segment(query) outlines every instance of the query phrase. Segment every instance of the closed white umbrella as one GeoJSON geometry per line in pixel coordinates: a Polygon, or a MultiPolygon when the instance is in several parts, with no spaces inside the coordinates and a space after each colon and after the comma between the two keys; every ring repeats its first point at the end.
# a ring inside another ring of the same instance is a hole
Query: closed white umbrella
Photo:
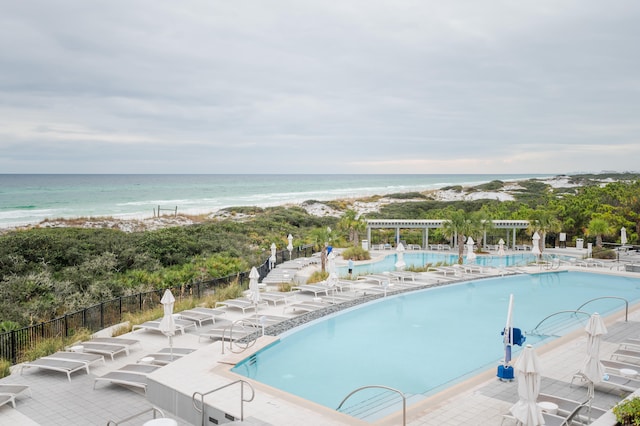
{"type": "Polygon", "coordinates": [[[293,244],[292,245],[293,239],[293,237],[290,233],[287,238],[288,240],[287,250],[289,251],[290,256],[290,260],[292,260],[292,256],[293,244]]]}
{"type": "Polygon", "coordinates": [[[261,299],[258,280],[259,280],[259,273],[255,266],[250,269],[251,270],[249,274],[250,281],[249,285],[250,295],[250,300],[255,303],[259,303],[261,299]]]}
{"type": "Polygon", "coordinates": [[[606,327],[601,317],[597,312],[591,315],[585,329],[588,335],[587,348],[587,355],[580,371],[589,381],[589,398],[594,397],[594,385],[602,380],[604,373],[604,368],[600,360],[600,345],[602,336],[607,333],[606,327]]]}
{"type": "Polygon", "coordinates": [[[625,227],[622,227],[621,230],[621,245],[623,245],[623,246],[627,244],[627,232],[625,227]]]}
{"type": "Polygon", "coordinates": [[[404,245],[401,243],[399,243],[396,248],[397,254],[397,260],[395,264],[395,266],[396,270],[401,271],[406,267],[406,263],[404,260],[403,256],[405,249],[404,245]]]}
{"type": "Polygon", "coordinates": [[[255,311],[257,317],[257,304],[260,303],[261,299],[258,280],[259,280],[259,273],[256,267],[252,267],[252,268],[249,274],[250,281],[249,284],[250,295],[250,299],[256,306],[255,311]]]}
{"type": "Polygon", "coordinates": [[[514,369],[516,376],[519,400],[509,409],[518,422],[526,426],[536,426],[545,424],[541,409],[537,404],[537,400],[540,390],[541,373],[540,363],[534,350],[530,344],[526,346],[514,364],[514,369]]]}
{"type": "Polygon", "coordinates": [[[467,252],[467,261],[470,263],[474,260],[476,259],[476,255],[474,251],[474,245],[475,243],[472,237],[468,237],[467,242],[466,240],[467,252]]]}
{"type": "Polygon", "coordinates": [[[328,266],[329,276],[327,282],[328,287],[332,290],[332,294],[335,295],[335,288],[337,284],[338,278],[335,262],[335,254],[333,250],[328,254],[328,266]]]}
{"type": "Polygon", "coordinates": [[[270,269],[273,269],[276,263],[276,248],[277,250],[275,243],[272,243],[270,247],[271,253],[271,255],[269,259],[269,263],[270,269]]]}
{"type": "Polygon", "coordinates": [[[161,303],[163,306],[164,314],[162,319],[161,319],[159,327],[162,333],[169,337],[169,342],[171,355],[171,359],[173,359],[173,345],[172,338],[175,334],[176,329],[173,314],[175,299],[172,293],[169,289],[166,289],[161,299],[161,303]]]}
{"type": "Polygon", "coordinates": [[[540,239],[539,233],[535,232],[532,237],[532,253],[536,258],[536,265],[538,262],[538,258],[541,254],[539,241],[540,239]]]}
{"type": "Polygon", "coordinates": [[[505,256],[504,244],[505,244],[504,240],[502,239],[500,239],[498,243],[499,244],[498,255],[501,256],[505,256]]]}

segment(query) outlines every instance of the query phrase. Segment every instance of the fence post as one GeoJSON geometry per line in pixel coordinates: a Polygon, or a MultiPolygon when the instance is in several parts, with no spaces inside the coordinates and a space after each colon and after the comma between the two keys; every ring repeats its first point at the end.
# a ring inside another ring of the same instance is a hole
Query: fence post
{"type": "Polygon", "coordinates": [[[104,303],[103,301],[100,305],[100,329],[104,329],[104,303]]]}
{"type": "Polygon", "coordinates": [[[12,329],[11,334],[11,352],[12,364],[16,364],[17,362],[17,331],[12,329]]]}
{"type": "Polygon", "coordinates": [[[68,314],[65,314],[64,319],[64,326],[65,330],[64,334],[66,338],[67,337],[69,336],[68,327],[68,314]]]}

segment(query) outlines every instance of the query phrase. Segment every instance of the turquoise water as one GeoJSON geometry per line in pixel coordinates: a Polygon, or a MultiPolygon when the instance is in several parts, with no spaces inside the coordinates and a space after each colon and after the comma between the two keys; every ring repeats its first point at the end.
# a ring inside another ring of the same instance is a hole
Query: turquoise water
{"type": "Polygon", "coordinates": [[[130,175],[34,175],[0,174],[0,228],[39,222],[47,218],[65,218],[107,216],[126,218],[153,217],[153,208],[177,208],[180,213],[197,214],[213,212],[226,207],[237,206],[255,206],[264,207],[315,200],[324,201],[334,199],[428,190],[450,185],[474,185],[498,179],[508,181],[540,177],[545,175],[454,174],[450,175],[389,175],[383,174],[361,175],[264,175],[245,174],[225,175],[130,175]]]}
{"type": "MultiPolygon", "coordinates": [[[[403,259],[407,267],[422,267],[429,264],[452,264],[457,263],[458,254],[451,252],[444,253],[422,252],[415,253],[405,252],[403,255],[403,259]]],[[[523,253],[519,254],[511,254],[503,256],[484,255],[480,255],[471,263],[476,265],[485,266],[499,267],[510,266],[524,266],[535,261],[535,256],[529,253],[523,253]]],[[[387,255],[384,259],[379,261],[370,263],[354,265],[353,275],[360,275],[380,273],[387,271],[393,271],[398,258],[396,253],[387,255]]],[[[338,276],[348,276],[348,266],[341,266],[337,268],[338,276]]],[[[570,257],[565,257],[566,261],[570,257]]]]}
{"type": "MultiPolygon", "coordinates": [[[[640,279],[576,272],[556,272],[485,279],[418,291],[385,298],[351,310],[347,310],[299,328],[283,336],[279,342],[237,365],[232,371],[334,409],[347,394],[361,386],[382,385],[397,389],[408,395],[428,395],[478,373],[497,366],[504,354],[501,332],[505,325],[510,293],[514,294],[513,326],[528,332],[547,316],[561,310],[574,310],[590,299],[605,296],[619,296],[636,303],[640,298],[640,279]]],[[[607,299],[591,303],[581,309],[606,315],[624,307],[622,301],[607,299]]],[[[575,328],[586,325],[586,316],[563,318],[575,328]]],[[[528,335],[526,343],[539,344],[549,339],[528,335]]]]}

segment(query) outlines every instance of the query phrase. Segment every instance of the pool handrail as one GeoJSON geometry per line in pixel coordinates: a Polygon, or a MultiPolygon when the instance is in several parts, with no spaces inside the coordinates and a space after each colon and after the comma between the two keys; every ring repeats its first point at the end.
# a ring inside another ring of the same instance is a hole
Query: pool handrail
{"type": "Polygon", "coordinates": [[[195,410],[201,414],[201,425],[205,426],[205,420],[204,397],[218,391],[229,387],[240,382],[240,421],[244,421],[244,403],[253,401],[255,397],[255,391],[251,384],[244,380],[240,379],[206,392],[194,392],[192,395],[192,402],[195,410]],[[244,399],[244,385],[247,385],[251,391],[251,395],[250,399],[244,399]],[[199,397],[199,405],[197,404],[198,400],[197,397],[199,397]]]}
{"type": "Polygon", "coordinates": [[[526,334],[536,334],[538,327],[548,319],[557,315],[562,314],[570,313],[577,314],[583,314],[589,316],[593,314],[588,312],[577,310],[563,310],[554,313],[547,316],[542,320],[529,332],[526,334]]]}
{"type": "Polygon", "coordinates": [[[363,386],[358,388],[351,392],[344,398],[336,409],[336,412],[340,410],[345,402],[354,394],[365,389],[376,388],[388,390],[396,393],[400,395],[402,399],[402,426],[406,426],[406,397],[402,391],[387,386],[381,385],[369,385],[363,386]]]}
{"type": "Polygon", "coordinates": [[[240,353],[250,347],[254,345],[256,341],[259,336],[259,329],[257,325],[243,319],[240,319],[235,321],[228,326],[222,329],[223,330],[221,342],[222,342],[222,354],[224,354],[225,338],[225,334],[228,329],[229,331],[229,350],[234,353],[240,353]],[[243,348],[238,342],[234,342],[233,337],[233,329],[235,325],[239,325],[243,327],[246,325],[254,328],[256,330],[252,333],[247,335],[241,340],[245,340],[245,345],[243,348]],[[242,349],[238,351],[234,351],[233,346],[234,343],[242,349]],[[256,334],[255,339],[250,337],[256,334]]]}
{"type": "Polygon", "coordinates": [[[617,296],[602,296],[597,298],[591,299],[578,307],[577,310],[579,310],[589,303],[590,303],[597,300],[606,299],[614,299],[623,300],[625,303],[625,322],[628,322],[628,318],[629,302],[627,299],[617,296]]]}

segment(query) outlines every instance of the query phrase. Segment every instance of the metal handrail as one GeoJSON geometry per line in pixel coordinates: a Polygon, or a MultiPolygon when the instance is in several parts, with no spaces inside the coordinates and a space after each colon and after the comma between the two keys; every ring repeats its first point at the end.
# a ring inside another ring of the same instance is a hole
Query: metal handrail
{"type": "Polygon", "coordinates": [[[559,311],[549,315],[539,322],[529,333],[530,334],[535,334],[539,326],[548,319],[557,315],[562,314],[570,313],[577,314],[583,314],[591,317],[591,313],[583,311],[577,310],[562,310],[564,311],[559,311]]]}
{"type": "Polygon", "coordinates": [[[369,386],[364,386],[357,389],[348,394],[342,401],[336,409],[336,411],[339,411],[344,403],[354,394],[365,389],[374,388],[384,389],[387,390],[398,393],[402,399],[402,413],[403,417],[402,424],[404,426],[406,425],[406,398],[403,392],[393,388],[381,385],[367,385],[369,386]]]}
{"type": "Polygon", "coordinates": [[[157,413],[161,415],[159,416],[164,419],[165,415],[163,411],[156,407],[152,407],[150,408],[121,420],[118,421],[110,420],[107,422],[107,426],[111,426],[112,425],[116,426],[129,421],[140,416],[145,414],[149,412],[153,412],[153,419],[157,418],[156,415],[157,413]]]}
{"type": "Polygon", "coordinates": [[[194,392],[192,396],[192,402],[194,407],[197,412],[201,413],[201,425],[205,426],[204,397],[211,394],[239,383],[241,388],[240,393],[240,421],[244,421],[244,403],[253,401],[255,396],[255,392],[253,388],[250,383],[241,379],[230,383],[204,393],[200,392],[194,392]],[[244,387],[245,383],[251,390],[251,399],[244,399],[244,387]],[[197,399],[198,395],[200,399],[200,406],[197,405],[197,399]]]}
{"type": "Polygon", "coordinates": [[[240,353],[250,347],[254,345],[257,340],[259,336],[259,329],[257,325],[253,323],[247,321],[243,319],[235,321],[227,327],[223,328],[221,343],[222,341],[222,354],[224,354],[225,341],[226,331],[229,330],[229,350],[233,353],[240,353]],[[247,334],[244,339],[250,339],[246,343],[246,344],[241,350],[237,351],[233,351],[233,343],[236,343],[237,347],[241,345],[237,342],[234,342],[233,338],[233,328],[237,323],[243,327],[247,324],[251,326],[256,330],[251,334],[247,334]],[[257,334],[257,337],[253,339],[248,338],[253,334],[257,334]]]}
{"type": "Polygon", "coordinates": [[[625,322],[629,321],[628,320],[629,301],[628,300],[621,297],[615,296],[603,296],[601,297],[595,298],[588,301],[583,304],[579,307],[577,309],[579,310],[589,303],[590,303],[597,300],[604,299],[614,299],[623,300],[625,303],[625,322]]]}

